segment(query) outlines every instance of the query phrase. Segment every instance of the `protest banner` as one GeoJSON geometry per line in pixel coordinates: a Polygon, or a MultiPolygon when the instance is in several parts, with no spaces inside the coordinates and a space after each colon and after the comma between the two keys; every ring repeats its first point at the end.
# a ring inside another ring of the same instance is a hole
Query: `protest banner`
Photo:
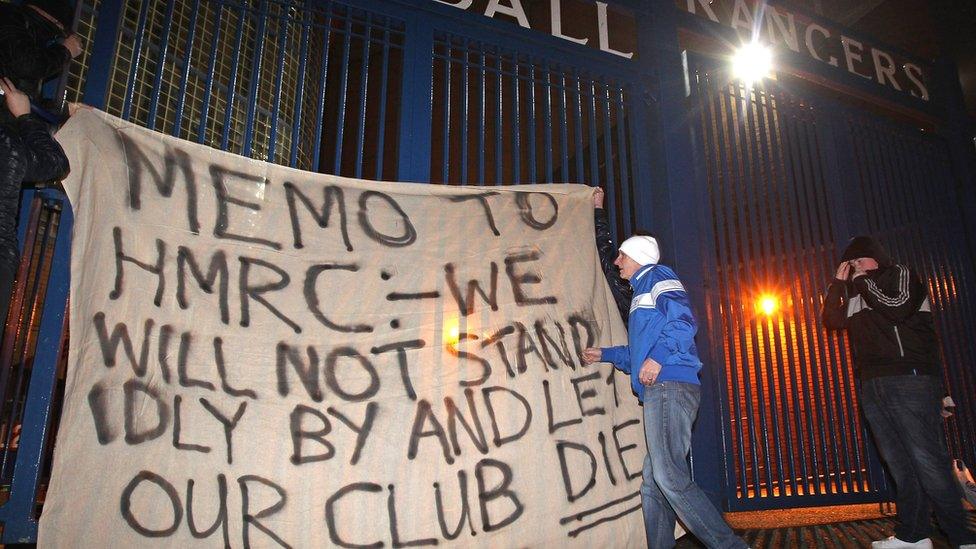
{"type": "Polygon", "coordinates": [[[635,546],[644,544],[638,489],[644,447],[638,407],[626,377],[607,364],[583,365],[579,354],[584,346],[622,344],[627,340],[597,259],[589,188],[584,186],[460,187],[365,181],[309,173],[248,159],[153,132],[90,109],[73,117],[57,136],[71,160],[72,172],[64,183],[74,211],[69,351],[66,393],[50,486],[40,523],[39,542],[43,547],[168,546],[294,547],[521,546],[635,546]]]}

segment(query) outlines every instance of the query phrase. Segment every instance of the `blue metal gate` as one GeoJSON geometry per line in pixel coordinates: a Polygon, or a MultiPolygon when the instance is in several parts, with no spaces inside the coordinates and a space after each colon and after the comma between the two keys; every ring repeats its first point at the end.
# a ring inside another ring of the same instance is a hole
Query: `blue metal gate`
{"type": "MultiPolygon", "coordinates": [[[[520,28],[434,2],[415,0],[381,2],[298,0],[89,0],[80,2],[77,29],[87,39],[88,51],[65,78],[66,100],[84,102],[151,129],[246,156],[307,170],[364,178],[469,185],[576,182],[605,187],[612,226],[620,235],[650,221],[648,211],[635,207],[641,193],[634,182],[649,176],[647,102],[633,100],[644,95],[651,85],[636,78],[633,61],[545,36],[526,36],[520,28]]],[[[45,481],[47,431],[34,428],[28,437],[25,417],[18,461],[9,501],[0,508],[4,542],[33,542],[45,481]]],[[[55,292],[48,292],[41,338],[60,340],[63,314],[68,284],[68,238],[71,216],[63,216],[56,251],[45,265],[55,292]]],[[[46,353],[38,351],[33,374],[43,398],[28,397],[10,417],[33,414],[48,426],[60,347],[48,341],[46,353]]],[[[47,199],[61,209],[68,204],[50,192],[47,199]]]]}
{"type": "Polygon", "coordinates": [[[819,317],[823,295],[848,238],[856,234],[873,234],[890,246],[893,256],[921,270],[935,305],[945,358],[947,384],[962,411],[946,424],[952,455],[973,462],[974,413],[972,400],[976,390],[971,369],[973,347],[964,334],[972,331],[973,302],[959,296],[972,295],[974,270],[964,238],[963,223],[945,143],[936,135],[857,111],[807,91],[769,81],[749,87],[731,80],[722,68],[692,59],[693,105],[700,165],[706,170],[707,203],[702,232],[711,249],[705,260],[708,338],[725,367],[715,372],[726,381],[722,410],[724,436],[727,447],[726,484],[731,509],[740,510],[878,501],[890,497],[890,490],[858,410],[856,385],[845,335],[825,331],[819,317]],[[763,310],[762,303],[771,299],[780,306],[763,310]]]}
{"type": "MultiPolygon", "coordinates": [[[[63,82],[66,95],[158,131],[251,157],[308,170],[362,178],[468,185],[574,182],[605,186],[612,225],[618,237],[639,228],[654,228],[684,280],[703,320],[700,348],[707,366],[692,459],[696,477],[708,493],[734,510],[881,500],[888,487],[860,420],[844,337],[823,332],[817,319],[822,292],[847,237],[865,231],[881,237],[901,259],[923,269],[938,311],[949,385],[962,412],[946,424],[953,453],[973,463],[976,434],[974,348],[968,337],[976,326],[976,276],[965,240],[945,143],[939,137],[818,97],[807,88],[767,84],[746,91],[694,56],[683,74],[674,1],[613,1],[636,21],[637,55],[631,60],[456,8],[461,3],[424,0],[82,0],[77,27],[89,46],[63,82]],[[785,305],[776,315],[760,315],[753,304],[764,291],[779,296],[785,305]]],[[[2,477],[11,480],[8,501],[0,507],[4,542],[33,541],[43,492],[49,430],[60,377],[57,369],[68,284],[69,210],[58,193],[43,190],[37,199],[37,217],[23,213],[25,242],[41,242],[43,250],[27,254],[32,314],[23,316],[7,371],[2,477]]]]}

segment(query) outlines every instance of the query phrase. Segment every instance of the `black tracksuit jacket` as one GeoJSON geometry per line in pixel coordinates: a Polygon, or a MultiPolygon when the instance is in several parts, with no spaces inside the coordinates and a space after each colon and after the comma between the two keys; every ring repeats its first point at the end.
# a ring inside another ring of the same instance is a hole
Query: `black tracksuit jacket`
{"type": "Polygon", "coordinates": [[[829,286],[823,307],[822,320],[828,329],[846,329],[854,358],[854,368],[862,380],[891,375],[929,375],[941,377],[941,362],[938,343],[926,289],[917,275],[904,265],[893,264],[872,271],[851,281],[834,280],[829,286]]]}

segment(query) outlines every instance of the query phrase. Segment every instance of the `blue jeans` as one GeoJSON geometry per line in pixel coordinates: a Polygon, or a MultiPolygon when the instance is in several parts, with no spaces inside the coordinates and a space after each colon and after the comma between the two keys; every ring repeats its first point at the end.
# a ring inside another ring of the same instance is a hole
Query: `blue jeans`
{"type": "Polygon", "coordinates": [[[736,537],[721,515],[704,493],[692,480],[688,460],[691,442],[692,425],[697,415],[700,401],[700,386],[681,382],[665,381],[644,388],[644,418],[645,434],[648,451],[644,464],[641,491],[644,520],[648,547],[653,549],[670,548],[675,545],[674,532],[676,516],[680,518],[687,529],[709,548],[737,548],[746,547],[743,541],[736,537]]]}
{"type": "Polygon", "coordinates": [[[864,381],[861,386],[861,406],[882,459],[895,483],[898,523],[894,534],[901,540],[913,542],[929,537],[933,506],[939,523],[953,545],[976,543],[976,534],[967,528],[966,515],[961,503],[962,493],[951,473],[951,465],[943,433],[943,421],[940,414],[943,389],[941,379],[933,376],[900,375],[875,378],[864,381]]]}

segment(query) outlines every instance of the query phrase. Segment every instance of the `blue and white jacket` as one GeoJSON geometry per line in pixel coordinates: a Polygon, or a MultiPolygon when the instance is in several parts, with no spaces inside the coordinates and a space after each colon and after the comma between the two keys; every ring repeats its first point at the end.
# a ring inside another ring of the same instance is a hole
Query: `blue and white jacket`
{"type": "Polygon", "coordinates": [[[629,324],[628,345],[602,349],[602,360],[613,363],[615,367],[630,375],[633,390],[642,401],[644,387],[637,378],[645,358],[651,358],[663,366],[655,382],[670,381],[699,384],[698,374],[702,366],[694,340],[697,329],[686,291],[672,269],[662,265],[646,265],[637,271],[630,280],[634,293],[629,314],[629,324]]]}

